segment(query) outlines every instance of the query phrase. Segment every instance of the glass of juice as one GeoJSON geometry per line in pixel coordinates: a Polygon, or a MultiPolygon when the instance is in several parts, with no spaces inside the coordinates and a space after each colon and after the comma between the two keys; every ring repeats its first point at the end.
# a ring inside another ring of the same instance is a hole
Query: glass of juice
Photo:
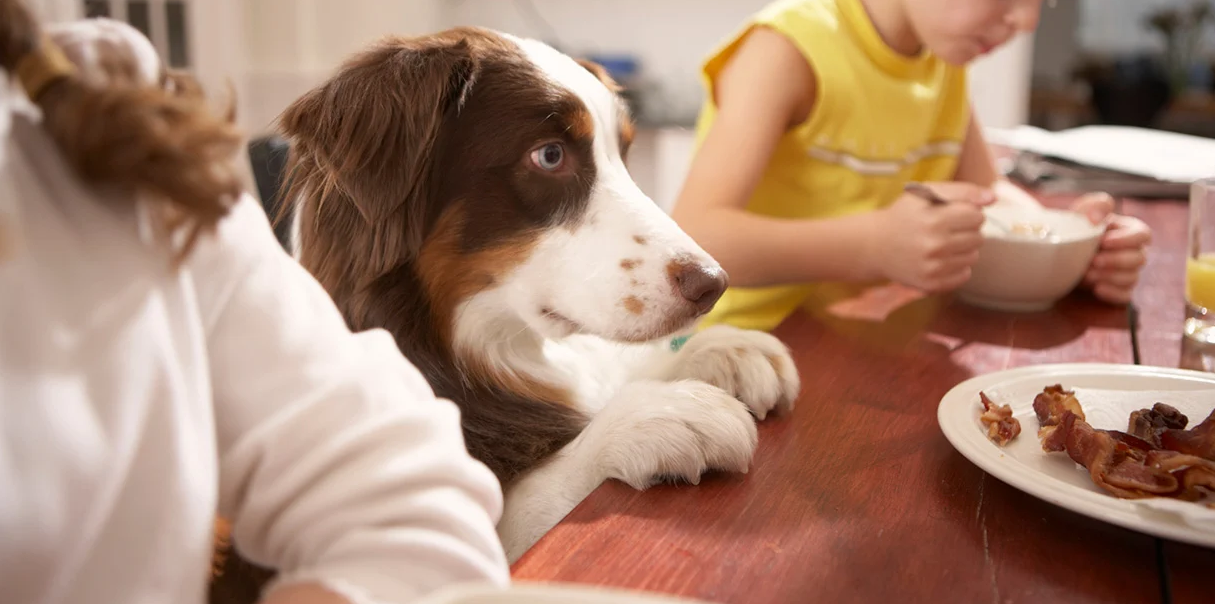
{"type": "Polygon", "coordinates": [[[1186,316],[1182,346],[1182,365],[1187,368],[1209,371],[1215,371],[1215,178],[1196,181],[1191,188],[1188,245],[1186,265],[1185,284],[1186,316]]]}

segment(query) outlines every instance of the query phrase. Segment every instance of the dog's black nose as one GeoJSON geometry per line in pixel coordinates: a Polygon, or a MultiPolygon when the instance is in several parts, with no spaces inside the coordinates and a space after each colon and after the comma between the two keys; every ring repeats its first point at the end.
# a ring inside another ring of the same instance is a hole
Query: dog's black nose
{"type": "Polygon", "coordinates": [[[695,304],[700,314],[708,313],[726,290],[728,283],[728,277],[724,270],[716,266],[706,266],[698,263],[678,262],[673,267],[671,273],[680,294],[683,298],[695,304]]]}

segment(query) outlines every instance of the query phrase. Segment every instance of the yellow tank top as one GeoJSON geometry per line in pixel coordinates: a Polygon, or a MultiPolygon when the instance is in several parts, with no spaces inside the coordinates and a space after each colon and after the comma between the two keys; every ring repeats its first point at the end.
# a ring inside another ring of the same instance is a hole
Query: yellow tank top
{"type": "MultiPolygon", "coordinates": [[[[814,70],[817,82],[816,102],[808,119],[783,135],[746,209],[771,217],[820,219],[876,210],[894,202],[906,182],[952,180],[970,116],[965,69],[950,66],[926,51],[915,58],[899,54],[884,44],[859,0],[778,0],[758,13],[706,61],[702,75],[708,94],[697,125],[698,146],[716,119],[712,91],[717,76],[752,28],[764,26],[783,34],[796,46],[814,70]]],[[[757,288],[731,287],[700,326],[722,323],[769,331],[800,306],[818,315],[831,303],[858,294],[863,284],[816,283],[757,288]]]]}

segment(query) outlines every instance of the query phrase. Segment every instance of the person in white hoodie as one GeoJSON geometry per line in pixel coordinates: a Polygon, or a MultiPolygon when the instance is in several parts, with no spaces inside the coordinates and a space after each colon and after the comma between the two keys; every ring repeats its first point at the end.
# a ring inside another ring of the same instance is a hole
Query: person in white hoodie
{"type": "Polygon", "coordinates": [[[383,330],[352,333],[320,285],[281,249],[258,202],[241,192],[241,170],[235,166],[241,136],[168,76],[145,37],[109,22],[74,24],[61,45],[49,40],[19,0],[0,0],[0,586],[5,604],[113,603],[202,603],[206,597],[216,515],[231,521],[234,544],[244,558],[279,571],[262,598],[265,603],[318,604],[404,603],[457,582],[507,586],[509,570],[494,528],[503,504],[499,484],[465,449],[456,406],[436,396],[383,330]]]}

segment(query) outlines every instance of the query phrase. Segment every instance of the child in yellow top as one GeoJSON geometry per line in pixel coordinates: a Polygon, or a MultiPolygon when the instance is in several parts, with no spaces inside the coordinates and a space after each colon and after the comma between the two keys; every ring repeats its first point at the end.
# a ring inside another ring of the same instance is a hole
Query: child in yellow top
{"type": "MultiPolygon", "coordinates": [[[[734,284],[703,324],[725,323],[768,331],[799,307],[818,309],[858,293],[866,283],[893,281],[931,292],[954,290],[968,279],[980,245],[981,206],[994,202],[998,175],[968,101],[965,65],[1037,24],[1042,0],[778,0],[757,14],[705,63],[703,75],[709,96],[698,123],[698,150],[673,214],[678,223],[724,266],[734,284]],[[925,182],[952,203],[940,208],[902,190],[909,181],[925,182]]],[[[1140,220],[1116,215],[1085,280],[1097,296],[1112,303],[1128,302],[1151,231],[1140,220]]],[[[1077,208],[1099,221],[1112,212],[1113,202],[1106,194],[1082,197],[1077,208]]]]}

